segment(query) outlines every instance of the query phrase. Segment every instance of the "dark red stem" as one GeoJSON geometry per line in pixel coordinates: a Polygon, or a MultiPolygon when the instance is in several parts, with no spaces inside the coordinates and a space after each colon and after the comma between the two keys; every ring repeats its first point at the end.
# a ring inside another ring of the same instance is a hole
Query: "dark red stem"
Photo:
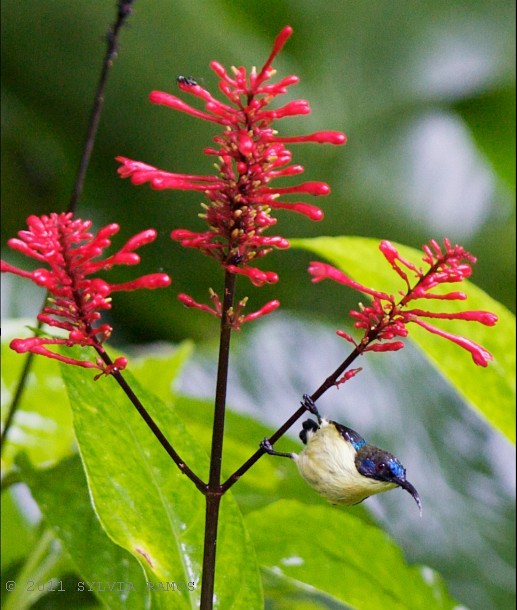
{"type": "Polygon", "coordinates": [[[105,91],[109,72],[117,55],[118,49],[118,35],[127,18],[131,14],[132,8],[133,0],[119,0],[117,4],[117,17],[106,35],[106,41],[107,47],[92,107],[84,145],[82,155],[68,207],[69,212],[75,213],[78,201],[82,193],[85,179],[93,149],[104,103],[105,91]]]}
{"type": "Polygon", "coordinates": [[[221,498],[225,491],[220,483],[224,432],[229,356],[231,333],[231,323],[228,316],[229,309],[233,307],[236,277],[226,270],[220,333],[220,340],[212,439],[209,480],[208,489],[206,493],[206,509],[205,530],[201,596],[201,610],[211,610],[213,606],[213,599],[215,576],[217,537],[219,510],[221,498]]]}

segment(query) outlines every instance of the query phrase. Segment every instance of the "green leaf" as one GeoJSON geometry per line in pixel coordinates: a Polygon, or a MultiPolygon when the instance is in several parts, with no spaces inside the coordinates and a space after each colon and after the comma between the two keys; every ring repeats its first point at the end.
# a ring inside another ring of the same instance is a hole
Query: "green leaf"
{"type": "Polygon", "coordinates": [[[174,384],[178,377],[183,367],[192,354],[194,349],[194,344],[190,341],[185,341],[172,349],[162,350],[162,353],[158,354],[154,351],[144,355],[131,361],[131,371],[135,376],[141,385],[152,388],[153,394],[165,402],[169,402],[173,394],[174,384]]]}
{"type": "Polygon", "coordinates": [[[70,556],[80,577],[79,582],[86,583],[84,590],[77,584],[76,590],[78,599],[82,597],[82,592],[89,589],[88,583],[103,583],[92,588],[94,593],[108,608],[140,609],[145,607],[148,596],[143,572],[138,562],[109,538],[102,528],[92,506],[81,461],[77,454],[67,459],[63,459],[56,467],[43,470],[35,469],[24,455],[16,461],[21,470],[23,479],[29,487],[32,495],[47,522],[70,556]]]}
{"type": "MultiPolygon", "coordinates": [[[[45,357],[34,357],[25,389],[11,428],[8,433],[7,441],[2,456],[3,477],[11,469],[16,455],[24,451],[34,465],[52,464],[73,452],[74,437],[68,400],[57,362],[45,357]]],[[[25,326],[26,320],[9,320],[3,323],[1,376],[2,380],[2,421],[5,421],[27,355],[20,355],[9,348],[8,344],[13,337],[26,337],[32,335],[25,326]]]]}
{"type": "MultiPolygon", "coordinates": [[[[205,507],[204,498],[188,478],[180,473],[113,378],[107,378],[95,383],[76,367],[62,367],[73,410],[74,426],[95,508],[103,527],[111,538],[137,558],[146,571],[148,581],[156,583],[153,593],[153,607],[191,608],[195,608],[199,602],[205,507]],[[158,583],[178,583],[181,591],[163,591],[158,583]],[[194,583],[189,590],[185,583],[194,583]]],[[[260,578],[253,551],[238,507],[229,493],[221,504],[216,580],[216,596],[220,608],[243,609],[262,607],[262,598],[260,578]]],[[[123,375],[183,459],[203,478],[208,470],[208,459],[198,443],[187,431],[174,410],[140,386],[128,371],[123,375]]]]}
{"type": "Polygon", "coordinates": [[[19,506],[14,499],[12,494],[12,490],[8,490],[2,493],[1,528],[1,566],[3,571],[10,565],[21,559],[34,545],[34,539],[35,535],[34,528],[30,526],[25,515],[20,510],[19,506]]]}
{"type": "Polygon", "coordinates": [[[272,569],[266,568],[262,568],[262,573],[264,588],[266,599],[266,607],[270,610],[290,610],[294,607],[298,610],[350,610],[351,606],[342,602],[331,596],[311,586],[289,577],[284,574],[272,569]]]}
{"type": "MultiPolygon", "coordinates": [[[[495,327],[486,327],[478,323],[468,323],[460,321],[438,320],[438,326],[456,335],[465,336],[488,349],[495,358],[486,368],[476,368],[467,352],[450,342],[415,325],[409,326],[410,337],[424,352],[429,360],[470,404],[496,428],[515,443],[515,317],[504,307],[470,282],[462,282],[462,289],[468,296],[467,301],[426,301],[426,309],[437,311],[487,310],[497,314],[499,319],[495,327]]],[[[292,240],[292,245],[309,250],[325,258],[358,281],[370,287],[393,294],[404,289],[398,276],[392,269],[378,249],[379,240],[356,237],[320,237],[322,238],[292,240]]],[[[394,243],[402,255],[418,265],[422,258],[422,252],[409,247],[394,243]]]]}
{"type": "Polygon", "coordinates": [[[453,608],[456,604],[447,592],[440,577],[429,568],[420,566],[409,566],[405,563],[401,551],[386,534],[376,527],[365,523],[350,513],[331,506],[307,506],[292,500],[281,500],[267,507],[248,514],[246,520],[261,566],[301,586],[314,587],[317,592],[361,610],[402,610],[427,610],[453,608]]]}

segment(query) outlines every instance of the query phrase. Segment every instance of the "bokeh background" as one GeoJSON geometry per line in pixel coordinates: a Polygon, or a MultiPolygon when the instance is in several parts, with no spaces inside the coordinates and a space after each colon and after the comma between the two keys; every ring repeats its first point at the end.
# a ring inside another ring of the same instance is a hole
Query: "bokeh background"
{"type": "MultiPolygon", "coordinates": [[[[96,145],[78,215],[92,218],[96,227],[115,221],[121,224],[119,244],[143,228],[155,227],[161,237],[143,251],[142,272],[165,271],[173,276],[173,289],[122,297],[111,313],[115,343],[128,346],[195,338],[199,353],[184,377],[183,390],[209,395],[213,386],[211,351],[219,330],[211,319],[183,309],[175,295],[183,291],[204,302],[209,285],[217,290],[222,280],[214,262],[169,240],[171,228],[202,229],[198,195],[138,187],[117,178],[115,156],[124,155],[174,172],[210,173],[213,159],[200,153],[216,133],[214,125],[148,102],[148,93],[155,88],[176,93],[176,76],[190,75],[214,92],[218,81],[207,65],[214,58],[224,65],[260,66],[269,54],[273,38],[288,23],[295,32],[274,64],[281,76],[296,73],[302,80],[288,96],[310,100],[312,115],[281,120],[276,127],[289,136],[324,129],[344,130],[349,139],[345,147],[306,145],[293,148],[293,160],[306,166],[305,179],[327,181],[333,194],[318,201],[326,216],[320,224],[280,211],[274,232],[288,237],[344,234],[385,238],[417,247],[432,237],[461,243],[479,258],[472,280],[515,312],[515,3],[510,0],[422,0],[418,2],[291,0],[234,1],[226,0],[137,0],[111,75],[96,145]]],[[[376,517],[386,524],[411,560],[429,564],[444,574],[454,594],[471,608],[511,608],[514,603],[514,448],[477,418],[411,348],[394,362],[372,361],[369,376],[336,405],[324,403],[329,414],[343,418],[343,402],[351,408],[348,423],[377,443],[389,447],[420,473],[414,483],[431,505],[429,521],[420,522],[399,499],[371,500],[376,517]]],[[[2,0],[2,244],[24,226],[27,215],[65,210],[70,197],[104,49],[103,36],[114,17],[113,1],[2,0]]],[[[339,363],[343,348],[331,335],[336,324],[343,328],[343,313],[356,304],[356,294],[348,301],[337,287],[314,292],[305,272],[310,255],[295,250],[270,255],[262,266],[280,273],[280,284],[256,290],[241,282],[242,294],[250,294],[250,308],[279,297],[283,313],[273,322],[265,321],[236,342],[240,353],[231,396],[234,406],[273,422],[284,419],[279,397],[293,403],[302,392],[312,389],[339,363]]],[[[34,315],[43,296],[10,278],[3,278],[2,312],[4,317],[34,315]]],[[[113,270],[112,279],[130,277],[134,270],[113,270]]],[[[16,263],[16,257],[2,248],[2,256],[16,263]]]]}

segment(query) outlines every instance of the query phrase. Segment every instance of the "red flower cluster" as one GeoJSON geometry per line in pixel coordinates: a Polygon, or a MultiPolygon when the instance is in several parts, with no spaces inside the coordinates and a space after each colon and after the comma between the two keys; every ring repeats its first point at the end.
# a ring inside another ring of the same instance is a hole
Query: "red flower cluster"
{"type": "Polygon", "coordinates": [[[38,318],[42,323],[68,331],[68,338],[61,338],[38,336],[25,339],[14,339],[11,343],[11,348],[20,353],[31,352],[87,368],[96,368],[107,374],[115,369],[122,370],[127,364],[126,358],[119,358],[111,365],[105,365],[101,359],[95,363],[73,359],[47,349],[48,345],[62,345],[68,347],[75,345],[95,347],[99,353],[103,352],[102,344],[113,330],[108,324],[94,325],[101,317],[100,311],[112,308],[110,294],[117,291],[128,291],[143,288],[152,289],[169,286],[171,280],[168,275],[160,273],[143,276],[135,280],[120,284],[111,284],[102,279],[86,277],[101,271],[110,269],[114,265],[134,265],[141,261],[135,250],[156,239],[156,231],[150,229],[135,235],[116,253],[103,260],[95,261],[111,243],[109,238],[120,230],[118,224],[111,224],[103,228],[95,235],[88,232],[92,222],[73,218],[71,213],[52,213],[48,216],[30,216],[27,220],[28,230],[19,232],[19,239],[13,238],[7,242],[10,247],[40,262],[47,264],[49,268],[39,268],[33,271],[26,271],[1,261],[1,272],[9,272],[29,279],[38,285],[46,288],[51,295],[38,318]]]}
{"type": "Polygon", "coordinates": [[[368,306],[361,306],[359,311],[351,311],[350,315],[357,320],[353,325],[364,330],[364,336],[358,345],[347,332],[338,331],[338,335],[353,343],[360,352],[371,351],[395,351],[405,346],[402,342],[394,339],[398,337],[406,337],[408,333],[406,325],[412,321],[429,331],[453,342],[470,352],[475,363],[481,366],[486,366],[493,356],[481,346],[470,340],[444,331],[426,322],[421,318],[476,321],[487,326],[494,326],[498,317],[493,313],[482,311],[469,311],[454,313],[435,313],[418,308],[408,309],[407,304],[418,299],[463,300],[467,298],[463,292],[450,292],[446,294],[432,293],[432,289],[441,284],[460,282],[471,275],[471,267],[469,263],[476,263],[476,258],[458,245],[452,246],[449,240],[445,239],[443,251],[437,242],[432,240],[429,245],[423,245],[424,254],[423,261],[429,268],[425,271],[402,257],[394,246],[387,241],[382,241],[380,245],[381,251],[394,270],[403,280],[406,285],[406,291],[400,291],[401,298],[397,303],[393,295],[371,289],[353,280],[331,265],[318,262],[310,263],[309,272],[313,277],[313,282],[318,282],[324,279],[331,279],[372,296],[372,303],[368,306]],[[408,273],[416,279],[416,283],[412,286],[408,273]]]}
{"type": "Polygon", "coordinates": [[[306,100],[295,100],[276,110],[266,109],[274,98],[287,93],[287,88],[300,80],[297,76],[289,76],[272,85],[266,82],[276,73],[271,64],[292,33],[292,27],[285,27],[278,36],[269,57],[258,74],[254,67],[248,75],[245,68],[233,68],[233,75],[229,75],[221,64],[214,61],[209,65],[220,79],[219,88],[229,101],[219,101],[190,77],[178,77],[178,88],[204,101],[205,111],[198,110],[171,94],[153,90],[150,100],[221,126],[225,130],[213,139],[217,146],[203,151],[218,158],[218,175],[189,175],[170,173],[138,161],[117,157],[122,164],[118,171],[123,178],[129,177],[137,185],[148,182],[155,189],[170,189],[191,190],[204,193],[208,201],[202,216],[208,224],[208,230],[201,233],[179,228],[170,235],[185,247],[195,248],[217,260],[231,273],[245,275],[257,286],[278,281],[277,274],[250,266],[255,260],[264,256],[274,248],[286,248],[290,245],[285,238],[278,236],[265,236],[264,232],[277,222],[271,214],[273,209],[285,209],[302,214],[313,220],[320,220],[324,215],[319,208],[304,202],[283,202],[278,198],[288,194],[328,195],[330,187],[323,182],[307,182],[291,187],[270,187],[270,182],[277,178],[301,174],[305,169],[300,165],[290,165],[292,154],[286,149],[285,144],[306,142],[344,144],[347,139],[342,132],[324,131],[305,136],[279,137],[271,126],[274,120],[311,112],[306,100]]]}

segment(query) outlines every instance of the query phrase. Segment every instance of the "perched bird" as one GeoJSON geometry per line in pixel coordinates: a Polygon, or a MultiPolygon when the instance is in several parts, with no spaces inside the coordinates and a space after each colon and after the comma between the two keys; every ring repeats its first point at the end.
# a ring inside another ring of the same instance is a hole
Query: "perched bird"
{"type": "Polygon", "coordinates": [[[267,438],[261,443],[261,447],[269,454],[289,458],[294,460],[303,479],[313,488],[332,503],[348,505],[357,504],[370,496],[399,486],[410,493],[419,507],[421,513],[422,509],[420,497],[416,489],[406,478],[406,471],[400,461],[391,454],[372,445],[366,443],[365,439],[353,430],[343,425],[320,417],[315,405],[308,395],[304,395],[303,405],[318,417],[318,423],[311,419],[304,421],[299,437],[306,446],[300,453],[284,453],[276,452],[267,438]]]}

